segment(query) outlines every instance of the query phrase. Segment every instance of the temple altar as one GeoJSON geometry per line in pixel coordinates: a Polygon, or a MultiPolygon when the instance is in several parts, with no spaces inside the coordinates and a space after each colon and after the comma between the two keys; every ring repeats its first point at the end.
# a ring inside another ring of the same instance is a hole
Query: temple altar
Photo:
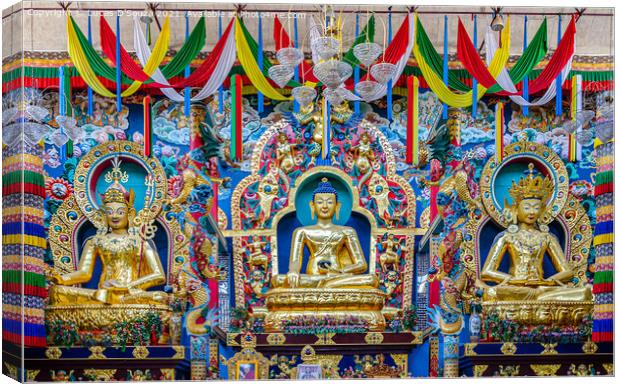
{"type": "Polygon", "coordinates": [[[3,160],[3,374],[22,382],[55,381],[300,380],[553,376],[613,376],[613,250],[614,93],[611,8],[440,7],[309,5],[122,3],[42,3],[16,5],[4,11],[2,156],[3,160]]]}

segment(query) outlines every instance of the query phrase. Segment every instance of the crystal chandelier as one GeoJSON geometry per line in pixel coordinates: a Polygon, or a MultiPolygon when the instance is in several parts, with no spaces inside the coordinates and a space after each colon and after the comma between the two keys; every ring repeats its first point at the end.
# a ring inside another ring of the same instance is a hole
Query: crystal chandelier
{"type": "Polygon", "coordinates": [[[292,89],[292,95],[294,99],[298,102],[300,106],[304,107],[308,105],[315,99],[317,95],[317,91],[313,88],[308,86],[300,86],[292,89]]]}
{"type": "Polygon", "coordinates": [[[366,42],[364,43],[360,43],[353,47],[353,53],[356,58],[367,68],[381,55],[382,51],[381,47],[379,44],[372,42],[366,42]]]}
{"type": "Polygon", "coordinates": [[[393,77],[396,72],[396,65],[391,63],[385,62],[375,64],[371,67],[370,72],[373,78],[377,81],[382,84],[386,84],[393,77]]]}
{"type": "Polygon", "coordinates": [[[350,77],[353,71],[351,65],[345,62],[335,59],[331,59],[318,64],[313,68],[313,72],[317,79],[319,79],[323,84],[329,88],[335,89],[342,83],[350,77]]]}
{"type": "Polygon", "coordinates": [[[281,88],[285,87],[288,82],[293,78],[294,74],[294,69],[291,67],[286,65],[278,64],[273,66],[269,68],[268,73],[269,77],[281,88]]]}
{"type": "Polygon", "coordinates": [[[373,100],[373,96],[381,86],[378,82],[370,80],[367,80],[358,82],[355,86],[355,91],[363,100],[368,102],[373,100]]]}
{"type": "Polygon", "coordinates": [[[302,62],[304,57],[302,52],[300,49],[292,47],[281,48],[281,49],[276,52],[276,57],[280,64],[292,67],[297,67],[302,62]]]}

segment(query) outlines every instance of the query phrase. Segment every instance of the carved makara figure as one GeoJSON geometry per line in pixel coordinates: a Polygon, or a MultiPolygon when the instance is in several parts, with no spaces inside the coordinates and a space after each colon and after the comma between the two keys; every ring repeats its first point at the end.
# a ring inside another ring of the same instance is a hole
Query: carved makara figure
{"type": "Polygon", "coordinates": [[[508,229],[498,235],[490,250],[481,273],[481,280],[497,283],[493,286],[483,285],[485,301],[533,301],[542,300],[576,302],[592,300],[591,286],[571,286],[567,285],[573,278],[574,272],[566,260],[564,252],[555,235],[549,232],[549,228],[539,222],[545,212],[547,201],[551,195],[554,187],[549,177],[534,176],[533,164],[529,164],[529,174],[511,186],[510,195],[514,204],[505,208],[512,222],[508,229]],[[543,263],[545,256],[548,256],[556,272],[546,279],[543,274],[543,263]],[[499,270],[502,261],[507,252],[510,258],[510,268],[508,273],[499,270]]]}
{"type": "Polygon", "coordinates": [[[155,246],[143,236],[133,224],[136,213],[134,206],[134,195],[132,190],[128,191],[121,185],[120,180],[126,181],[128,175],[120,170],[120,161],[116,159],[113,170],[106,175],[112,182],[102,197],[102,212],[107,224],[107,230],[100,231],[93,237],[86,241],[76,271],[62,275],[52,272],[51,278],[54,284],[50,290],[50,305],[115,304],[159,304],[167,302],[167,294],[160,291],[145,291],[149,288],[164,284],[166,279],[160,259],[155,246]],[[97,259],[101,259],[102,269],[97,289],[74,287],[73,285],[86,283],[93,279],[93,272],[97,259]]]}
{"type": "Polygon", "coordinates": [[[378,283],[376,276],[365,274],[367,266],[357,234],[353,228],[338,225],[333,222],[334,216],[338,217],[340,206],[337,191],[327,179],[323,178],[314,192],[310,206],[312,217],[317,217],[317,224],[296,229],[293,235],[289,266],[288,275],[276,275],[272,280],[272,287],[330,287],[377,287],[378,283]],[[305,247],[309,250],[310,255],[305,273],[301,273],[302,261],[305,247]]]}

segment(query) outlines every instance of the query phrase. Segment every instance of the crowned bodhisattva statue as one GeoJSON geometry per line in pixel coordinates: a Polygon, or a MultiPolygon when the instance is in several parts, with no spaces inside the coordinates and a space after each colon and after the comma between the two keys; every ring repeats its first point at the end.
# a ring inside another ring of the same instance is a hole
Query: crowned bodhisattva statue
{"type": "Polygon", "coordinates": [[[481,280],[496,283],[494,286],[483,285],[483,301],[544,301],[583,302],[592,300],[591,286],[570,286],[569,282],[573,279],[574,273],[556,236],[549,232],[547,225],[541,224],[540,220],[546,209],[547,201],[551,195],[554,187],[552,181],[549,177],[534,176],[533,164],[529,164],[529,174],[513,184],[509,192],[514,204],[506,208],[513,224],[497,236],[481,271],[481,280]],[[554,274],[545,279],[543,271],[543,261],[547,254],[555,270],[554,274]],[[500,271],[500,265],[507,252],[510,258],[510,267],[507,273],[500,271]]]}
{"type": "Polygon", "coordinates": [[[136,214],[133,189],[128,191],[121,185],[120,180],[126,181],[128,175],[120,170],[120,161],[116,159],[113,170],[106,175],[113,181],[101,197],[102,203],[101,209],[108,229],[99,230],[97,234],[85,242],[76,271],[65,274],[52,273],[51,279],[54,284],[50,290],[50,306],[103,304],[107,305],[124,304],[164,304],[167,300],[167,294],[160,291],[147,291],[148,288],[164,284],[166,280],[163,267],[156,249],[152,243],[141,236],[138,229],[133,224],[136,214]],[[77,287],[73,285],[86,283],[94,279],[93,272],[98,257],[101,261],[102,269],[97,289],[77,287]]]}

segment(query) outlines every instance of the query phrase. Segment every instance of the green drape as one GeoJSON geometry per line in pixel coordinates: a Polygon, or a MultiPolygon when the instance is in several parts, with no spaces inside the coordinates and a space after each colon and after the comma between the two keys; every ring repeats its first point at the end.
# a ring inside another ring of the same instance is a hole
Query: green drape
{"type": "MultiPolygon", "coordinates": [[[[543,22],[532,40],[527,47],[523,54],[515,64],[509,71],[509,74],[513,84],[519,83],[525,76],[529,74],[536,65],[545,57],[548,48],[547,35],[547,19],[545,17],[543,22]]],[[[502,89],[497,83],[487,90],[487,93],[493,93],[500,92],[502,89]]]]}
{"type": "Polygon", "coordinates": [[[355,56],[353,52],[353,48],[357,45],[361,43],[368,42],[373,42],[375,34],[375,20],[374,15],[371,15],[366,25],[358,36],[355,40],[351,47],[344,56],[342,60],[354,67],[360,63],[355,56]]]}
{"type": "Polygon", "coordinates": [[[173,57],[171,61],[165,66],[161,70],[165,78],[169,79],[177,75],[185,69],[198,54],[205,45],[206,35],[205,21],[204,17],[201,17],[186,41],[179,51],[173,57]]]}

